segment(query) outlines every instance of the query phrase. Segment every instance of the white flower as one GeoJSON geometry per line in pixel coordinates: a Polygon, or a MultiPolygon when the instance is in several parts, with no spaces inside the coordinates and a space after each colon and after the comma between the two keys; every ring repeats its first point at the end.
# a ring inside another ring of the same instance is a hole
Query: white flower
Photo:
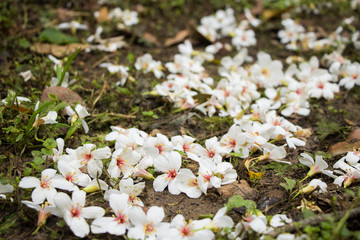
{"type": "Polygon", "coordinates": [[[42,225],[50,214],[60,217],[62,216],[62,213],[61,212],[53,203],[45,202],[45,204],[37,204],[30,201],[22,200],[24,201],[20,201],[28,207],[34,209],[38,211],[38,219],[37,224],[38,226],[42,225]]]}
{"type": "Polygon", "coordinates": [[[150,137],[145,140],[143,145],[145,152],[145,156],[150,156],[155,158],[158,156],[162,155],[166,157],[170,152],[173,148],[173,145],[166,136],[160,133],[157,133],[156,137],[150,137]]]}
{"type": "Polygon", "coordinates": [[[78,119],[80,119],[85,132],[86,133],[88,133],[89,129],[88,125],[87,124],[84,119],[86,117],[91,115],[87,112],[86,108],[79,104],[77,104],[75,108],[75,112],[70,106],[65,107],[66,114],[70,116],[68,120],[68,121],[72,123],[76,121],[78,119]]]}
{"type": "Polygon", "coordinates": [[[26,82],[31,79],[35,77],[33,76],[31,70],[27,70],[27,71],[19,73],[19,74],[22,78],[23,76],[24,82],[26,82]]]}
{"type": "Polygon", "coordinates": [[[179,170],[176,183],[177,187],[180,191],[185,193],[188,197],[193,198],[198,198],[202,195],[202,191],[199,187],[198,182],[199,177],[196,177],[190,169],[185,168],[179,170]]]}
{"type": "Polygon", "coordinates": [[[13,192],[14,188],[11,184],[1,184],[0,182],[0,193],[8,193],[13,192]]]}
{"type": "Polygon", "coordinates": [[[119,236],[125,234],[126,229],[130,227],[129,217],[129,213],[130,209],[128,203],[129,196],[124,193],[120,194],[112,194],[110,197],[109,203],[114,213],[113,217],[103,217],[97,218],[92,222],[91,229],[92,233],[98,234],[107,232],[111,234],[119,236]]]}
{"type": "Polygon", "coordinates": [[[77,168],[73,166],[67,162],[63,160],[59,160],[57,165],[59,172],[63,175],[66,180],[74,184],[78,185],[82,187],[88,186],[91,180],[89,176],[88,175],[83,173],[77,168]]]}
{"type": "Polygon", "coordinates": [[[59,24],[58,27],[60,29],[71,29],[72,31],[77,30],[88,30],[88,29],[87,25],[83,24],[78,23],[80,22],[74,21],[70,21],[72,22],[67,22],[59,24]]]}
{"type": "Polygon", "coordinates": [[[284,226],[284,225],[292,222],[292,220],[288,218],[285,214],[277,214],[273,216],[270,221],[270,225],[275,228],[278,227],[284,226]]]}
{"type": "Polygon", "coordinates": [[[327,162],[323,160],[322,156],[317,155],[316,158],[315,163],[312,157],[308,154],[306,153],[302,153],[300,154],[301,158],[300,157],[299,162],[309,167],[310,169],[306,176],[308,176],[310,177],[318,173],[324,173],[325,170],[328,166],[327,162]]]}
{"type": "Polygon", "coordinates": [[[41,174],[41,180],[34,177],[26,177],[22,178],[19,184],[19,187],[24,188],[35,188],[32,193],[32,200],[35,204],[39,204],[43,203],[46,198],[49,202],[53,202],[52,200],[57,192],[55,188],[59,188],[65,190],[72,191],[74,188],[73,184],[65,180],[62,176],[57,174],[55,169],[44,169],[41,174]]]}
{"type": "Polygon", "coordinates": [[[105,212],[103,208],[94,206],[88,207],[84,207],[86,194],[84,191],[77,190],[72,193],[72,200],[68,195],[64,193],[57,193],[54,199],[56,207],[60,209],[62,212],[63,217],[65,221],[70,228],[77,237],[84,237],[89,234],[90,229],[85,219],[91,219],[101,217],[103,216],[105,212]]]}
{"type": "Polygon", "coordinates": [[[111,195],[114,194],[118,194],[125,193],[129,195],[129,204],[141,206],[145,206],[142,202],[137,196],[141,194],[142,191],[145,187],[145,182],[140,182],[136,184],[134,184],[134,180],[131,178],[127,178],[129,179],[124,179],[120,180],[119,187],[120,191],[114,189],[106,191],[104,197],[105,200],[109,200],[111,195]]]}
{"type": "Polygon", "coordinates": [[[140,160],[141,156],[139,153],[135,151],[131,148],[130,148],[123,149],[119,149],[113,152],[112,159],[109,165],[108,171],[111,177],[114,178],[118,178],[122,172],[123,176],[124,174],[124,178],[128,178],[132,173],[133,175],[134,167],[140,160]]]}
{"type": "Polygon", "coordinates": [[[346,89],[350,89],[354,87],[356,85],[360,85],[360,64],[356,62],[355,63],[345,66],[345,77],[340,80],[339,84],[340,86],[344,86],[346,89]]]}
{"type": "Polygon", "coordinates": [[[84,167],[92,178],[95,178],[100,176],[102,172],[103,164],[101,160],[109,158],[111,155],[111,150],[109,147],[99,148],[95,150],[92,149],[96,148],[94,144],[85,144],[81,147],[78,147],[75,151],[77,158],[75,161],[76,166],[80,167],[80,168],[84,167]]]}
{"type": "Polygon", "coordinates": [[[170,224],[170,231],[166,232],[161,232],[159,238],[160,239],[166,239],[189,240],[204,240],[202,239],[210,240],[215,238],[214,233],[210,230],[204,227],[212,221],[208,218],[200,220],[196,220],[187,222],[182,215],[178,214],[172,220],[170,224]]]}
{"type": "Polygon", "coordinates": [[[156,177],[153,183],[154,190],[157,192],[162,192],[168,185],[168,189],[171,194],[176,195],[180,194],[180,190],[177,188],[176,181],[179,169],[180,169],[182,161],[181,156],[178,152],[172,151],[169,155],[167,159],[166,158],[162,156],[158,157],[154,163],[155,170],[158,171],[165,173],[156,177]]]}
{"type": "Polygon", "coordinates": [[[219,232],[221,228],[229,228],[231,229],[234,225],[234,223],[231,217],[225,215],[227,210],[227,208],[226,206],[218,210],[214,217],[209,224],[206,225],[206,228],[210,229],[215,232],[219,232]]]}
{"type": "Polygon", "coordinates": [[[322,193],[327,192],[327,184],[324,182],[318,179],[312,179],[309,184],[305,187],[299,190],[304,193],[310,193],[316,189],[317,187],[321,188],[319,189],[319,193],[322,193]]]}
{"type": "Polygon", "coordinates": [[[127,234],[128,238],[141,239],[156,239],[158,232],[161,232],[161,228],[167,224],[161,222],[165,216],[163,208],[155,206],[151,206],[145,215],[143,208],[137,207],[133,207],[129,213],[130,222],[134,225],[129,230],[127,234]]]}
{"type": "Polygon", "coordinates": [[[124,86],[129,76],[128,72],[129,68],[125,66],[120,65],[116,65],[109,63],[103,63],[99,65],[100,67],[107,68],[107,69],[111,74],[115,73],[119,73],[120,77],[120,81],[118,81],[117,80],[116,85],[119,85],[124,86]]]}

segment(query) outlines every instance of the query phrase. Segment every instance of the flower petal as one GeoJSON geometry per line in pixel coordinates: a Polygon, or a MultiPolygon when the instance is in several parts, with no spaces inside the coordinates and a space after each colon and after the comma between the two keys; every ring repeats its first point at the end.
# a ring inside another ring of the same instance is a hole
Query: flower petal
{"type": "Polygon", "coordinates": [[[19,184],[19,187],[24,188],[34,188],[38,186],[40,186],[40,180],[34,177],[26,177],[22,178],[19,184]]]}

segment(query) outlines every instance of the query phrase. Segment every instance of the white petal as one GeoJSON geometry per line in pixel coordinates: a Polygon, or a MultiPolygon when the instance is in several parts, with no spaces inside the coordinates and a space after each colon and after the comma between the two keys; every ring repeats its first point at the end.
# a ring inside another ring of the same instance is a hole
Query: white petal
{"type": "Polygon", "coordinates": [[[46,195],[44,191],[41,187],[36,187],[33,191],[31,197],[32,195],[32,201],[37,204],[39,204],[43,203],[46,198],[46,195]]]}
{"type": "Polygon", "coordinates": [[[119,210],[124,211],[124,210],[127,206],[128,201],[129,197],[129,195],[125,193],[121,193],[123,194],[114,194],[110,195],[109,199],[110,205],[110,207],[115,211],[113,212],[121,211],[119,210]]]}
{"type": "Polygon", "coordinates": [[[83,191],[79,190],[75,190],[74,192],[73,190],[72,197],[72,202],[75,204],[79,204],[80,206],[84,206],[85,204],[86,193],[83,191]]]}
{"type": "Polygon", "coordinates": [[[153,206],[148,210],[147,215],[148,220],[156,224],[161,222],[165,216],[164,209],[161,207],[153,206]]]}
{"type": "Polygon", "coordinates": [[[82,209],[81,216],[85,218],[90,219],[101,217],[105,214],[105,210],[102,208],[100,207],[92,206],[90,207],[86,207],[82,209]]]}
{"type": "Polygon", "coordinates": [[[168,179],[166,179],[167,174],[163,174],[159,176],[154,180],[153,185],[154,189],[156,192],[160,192],[164,191],[164,190],[168,184],[170,180],[168,179]]]}
{"type": "Polygon", "coordinates": [[[76,236],[83,238],[84,237],[89,234],[90,228],[89,230],[89,226],[87,223],[84,218],[73,218],[71,222],[70,228],[76,236]]]}
{"type": "Polygon", "coordinates": [[[69,211],[71,210],[72,202],[69,196],[66,194],[62,192],[55,194],[54,200],[56,207],[57,207],[63,211],[67,210],[69,211]]]}
{"type": "Polygon", "coordinates": [[[39,186],[40,186],[40,180],[34,177],[26,177],[22,178],[19,184],[19,187],[24,188],[33,188],[39,186]]]}
{"type": "Polygon", "coordinates": [[[57,171],[54,169],[49,169],[51,168],[43,170],[41,174],[42,178],[47,177],[51,178],[55,175],[57,171]]]}

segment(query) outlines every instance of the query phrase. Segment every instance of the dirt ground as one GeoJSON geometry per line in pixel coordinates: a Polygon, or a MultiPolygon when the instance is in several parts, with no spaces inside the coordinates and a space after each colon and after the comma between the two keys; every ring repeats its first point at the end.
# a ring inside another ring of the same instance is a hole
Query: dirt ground
{"type": "MultiPolygon", "coordinates": [[[[112,87],[118,78],[117,74],[110,76],[104,68],[95,67],[102,62],[115,62],[130,66],[129,55],[137,57],[147,53],[152,54],[153,58],[164,63],[173,60],[174,54],[178,52],[177,44],[167,47],[162,46],[166,39],[171,38],[178,32],[185,29],[189,31],[187,39],[191,40],[195,49],[203,49],[209,42],[194,31],[202,17],[213,13],[230,2],[240,10],[243,2],[254,4],[250,1],[241,1],[237,4],[227,0],[222,4],[217,1],[177,1],[182,3],[172,5],[166,1],[119,1],[116,6],[140,11],[140,23],[132,28],[131,33],[114,30],[104,32],[104,37],[124,35],[129,47],[111,53],[99,51],[80,52],[70,67],[70,71],[76,76],[77,82],[71,89],[83,97],[92,116],[89,125],[91,130],[88,136],[79,136],[69,139],[69,146],[77,147],[83,140],[97,141],[110,131],[110,126],[118,125],[125,128],[136,127],[149,133],[160,132],[169,137],[185,133],[203,141],[213,136],[223,136],[232,124],[232,119],[209,122],[203,114],[194,110],[177,111],[171,102],[162,97],[143,94],[150,91],[157,80],[150,74],[139,73],[133,67],[130,71],[136,81],[127,83],[128,91],[112,87]],[[151,110],[158,115],[158,119],[140,113],[151,110]],[[126,115],[121,117],[111,113],[116,113],[126,115]],[[150,33],[155,40],[145,34],[150,33]]],[[[360,126],[360,90],[356,88],[350,91],[341,90],[334,100],[311,100],[311,113],[308,117],[292,116],[289,120],[305,128],[311,128],[313,133],[307,140],[306,146],[288,152],[287,158],[293,165],[280,167],[275,164],[263,163],[258,166],[259,171],[265,168],[266,172],[261,181],[250,181],[247,173],[241,163],[235,166],[238,173],[238,181],[245,180],[252,192],[247,197],[255,202],[260,210],[269,215],[284,213],[294,220],[301,220],[303,216],[301,209],[295,208],[301,204],[301,197],[288,202],[288,192],[279,184],[285,182],[283,178],[302,179],[309,169],[298,165],[298,155],[303,152],[327,152],[331,145],[345,140],[349,132],[360,126]],[[318,123],[324,119],[341,125],[341,131],[331,131],[324,137],[318,133],[325,130],[318,123]]],[[[0,94],[2,99],[6,97],[9,88],[20,91],[22,96],[40,95],[53,74],[51,63],[45,61],[46,54],[39,54],[28,48],[19,48],[19,41],[25,39],[31,44],[35,43],[44,25],[50,23],[71,20],[72,16],[61,16],[56,10],[63,9],[83,12],[82,21],[90,27],[89,32],[94,33],[97,23],[92,13],[101,7],[96,1],[30,1],[26,3],[19,1],[5,3],[13,22],[10,26],[0,27],[2,33],[0,59],[0,94]],[[19,83],[17,72],[28,67],[36,68],[40,81],[27,81],[24,86],[19,83]]],[[[47,224],[34,234],[36,213],[19,202],[24,194],[22,189],[16,189],[13,202],[1,201],[0,208],[0,223],[14,221],[13,225],[6,231],[0,228],[3,239],[76,239],[66,225],[62,226],[54,216],[49,217],[47,224]]],[[[215,188],[209,189],[208,194],[196,199],[189,198],[183,193],[177,196],[172,195],[167,192],[154,192],[151,181],[147,181],[145,189],[140,196],[146,206],[160,206],[164,208],[167,222],[180,212],[187,219],[197,219],[203,215],[214,214],[227,202],[228,197],[224,196],[215,188]]],[[[256,30],[257,45],[249,48],[249,54],[255,58],[258,51],[265,51],[284,63],[286,58],[294,53],[286,50],[277,37],[277,32],[281,27],[280,16],[274,16],[264,26],[256,30]]],[[[328,183],[328,192],[321,194],[312,194],[305,198],[319,207],[315,213],[330,213],[349,209],[353,199],[345,190],[330,183],[332,179],[324,175],[322,179],[328,183]]],[[[326,14],[315,15],[310,13],[301,17],[301,23],[308,28],[320,28],[326,33],[332,32],[342,19],[351,14],[346,12],[338,13],[333,9],[326,14]]],[[[3,164],[0,168],[3,173],[19,178],[23,177],[24,163],[32,160],[31,150],[37,149],[35,145],[15,163],[17,167],[11,174],[7,172],[8,163],[3,164]]],[[[13,161],[21,149],[2,140],[0,152],[13,161]]],[[[235,222],[241,220],[245,209],[234,209],[229,213],[235,222]]],[[[360,230],[359,219],[349,219],[347,227],[351,230],[360,230]]],[[[117,239],[109,235],[94,235],[90,234],[87,239],[117,239]]],[[[307,51],[298,51],[298,55],[308,59],[314,52],[307,51]]],[[[348,48],[346,52],[355,60],[359,60],[359,55],[348,48]]],[[[333,165],[339,157],[327,158],[329,166],[333,165]]],[[[348,188],[356,193],[359,186],[356,182],[348,188]]],[[[86,34],[78,31],[77,36],[84,41],[86,34]]],[[[196,164],[189,159],[189,166],[196,170],[196,164]]],[[[243,18],[241,11],[236,11],[237,18],[243,18]]],[[[229,52],[220,53],[220,57],[229,54],[229,52]]],[[[360,22],[358,18],[355,25],[360,26],[360,22]]],[[[230,156],[224,160],[232,161],[230,156]]],[[[1,129],[0,134],[6,134],[1,129]]],[[[322,57],[321,51],[317,56],[322,57]]]]}

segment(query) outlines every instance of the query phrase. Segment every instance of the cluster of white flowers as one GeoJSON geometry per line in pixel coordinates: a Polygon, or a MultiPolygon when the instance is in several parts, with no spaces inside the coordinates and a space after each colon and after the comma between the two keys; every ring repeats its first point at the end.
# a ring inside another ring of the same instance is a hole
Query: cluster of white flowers
{"type": "MultiPolygon", "coordinates": [[[[110,11],[108,16],[110,20],[117,22],[119,23],[116,25],[118,29],[124,29],[124,28],[138,24],[139,20],[138,18],[138,14],[136,11],[132,11],[128,9],[121,10],[118,6],[110,11]]],[[[97,14],[98,13],[95,13],[95,17],[97,14]]]]}
{"type": "Polygon", "coordinates": [[[156,78],[160,78],[164,75],[162,71],[163,67],[160,61],[153,60],[151,54],[147,53],[142,56],[138,57],[135,63],[135,66],[136,70],[141,70],[145,73],[153,72],[156,78]]]}
{"type": "Polygon", "coordinates": [[[242,47],[246,47],[251,46],[256,44],[255,32],[251,29],[249,29],[249,24],[256,27],[260,24],[260,20],[253,17],[249,9],[245,9],[245,15],[247,19],[242,21],[238,24],[234,15],[234,11],[232,8],[228,8],[225,10],[219,10],[213,15],[207,16],[202,18],[200,26],[197,27],[197,31],[201,34],[212,43],[219,39],[228,36],[232,36],[232,45],[239,49],[242,47]]]}
{"type": "Polygon", "coordinates": [[[128,69],[129,71],[129,68],[125,66],[121,65],[115,65],[111,63],[107,63],[101,63],[99,66],[107,69],[111,74],[118,73],[120,74],[120,81],[118,81],[117,80],[116,85],[119,85],[124,86],[125,85],[127,80],[129,76],[128,69]]]}
{"type": "MultiPolygon", "coordinates": [[[[340,27],[327,38],[318,41],[314,32],[306,33],[304,28],[290,19],[282,20],[284,29],[277,34],[288,49],[297,49],[298,41],[306,48],[317,49],[327,45],[337,46],[339,50],[323,57],[329,65],[329,69],[320,68],[319,60],[315,57],[298,65],[292,63],[284,72],[282,63],[264,52],[258,52],[256,62],[250,65],[244,65],[253,61],[249,55],[246,47],[256,44],[255,32],[249,26],[257,27],[261,22],[252,16],[249,10],[245,10],[246,19],[237,24],[232,8],[228,8],[201,19],[201,25],[196,29],[212,43],[203,51],[194,50],[189,40],[179,45],[179,54],[174,55],[174,61],[164,64],[169,73],[163,83],[155,86],[154,92],[167,97],[181,109],[194,108],[209,116],[216,114],[234,117],[234,123],[222,138],[213,137],[205,141],[205,146],[195,143],[195,139],[187,135],[168,137],[159,133],[154,137],[136,128],[125,129],[113,126],[104,139],[115,144],[113,152],[109,147],[96,148],[94,144],[87,143],[75,149],[67,148],[64,153],[64,139],[56,139],[58,149],[54,149],[52,158],[56,164],[56,169],[48,168],[41,173],[41,178],[25,177],[20,180],[19,188],[34,188],[31,195],[32,201],[21,201],[39,212],[38,225],[42,224],[49,214],[62,217],[77,237],[84,237],[91,232],[95,234],[106,233],[140,239],[214,239],[216,233],[227,234],[228,239],[235,239],[245,232],[251,231],[263,234],[292,221],[285,215],[275,215],[269,220],[259,212],[246,215],[244,220],[234,227],[234,221],[226,214],[227,208],[221,208],[212,219],[208,218],[187,222],[180,213],[169,222],[163,222],[165,215],[163,207],[152,206],[146,211],[139,196],[146,185],[143,178],[153,180],[153,187],[156,192],[162,192],[167,188],[172,195],[183,193],[192,198],[198,198],[212,188],[235,182],[238,176],[232,164],[222,160],[232,152],[245,159],[259,150],[257,161],[269,160],[286,163],[286,147],[293,148],[304,146],[308,131],[278,115],[277,111],[286,117],[294,113],[305,116],[309,114],[309,97],[332,99],[342,86],[348,89],[360,84],[360,65],[346,60],[341,54],[341,47],[351,41],[339,34],[344,30],[340,27]],[[227,36],[233,37],[231,43],[238,51],[234,57],[226,56],[221,59],[218,71],[221,78],[214,88],[214,80],[206,71],[205,64],[214,60],[216,52],[228,45],[214,41],[227,36]],[[104,217],[106,211],[98,206],[85,207],[86,192],[102,191],[114,215],[104,217]],[[196,173],[184,166],[184,157],[200,165],[196,173]],[[198,104],[194,98],[198,93],[210,96],[207,101],[198,104]],[[95,219],[90,226],[85,219],[95,219]],[[274,145],[277,140],[281,145],[274,145]],[[68,192],[73,192],[70,199],[68,192]],[[106,170],[106,160],[109,164],[106,170]]],[[[334,183],[345,187],[360,179],[359,151],[352,151],[338,161],[333,167],[341,170],[327,171],[328,165],[319,155],[314,159],[306,153],[301,154],[300,162],[310,168],[305,179],[321,172],[335,179],[334,183]]],[[[136,59],[135,68],[146,73],[152,72],[156,78],[165,77],[162,62],[154,60],[149,53],[136,59]]],[[[120,22],[118,28],[138,24],[137,13],[116,8],[109,12],[109,18],[120,22]]],[[[71,124],[79,118],[86,133],[90,130],[83,118],[90,115],[83,106],[65,108],[71,124]]],[[[121,79],[117,84],[124,86],[128,77],[128,67],[104,63],[99,66],[107,68],[110,73],[121,72],[121,79]]],[[[326,192],[327,184],[318,179],[314,179],[297,193],[308,193],[320,187],[319,193],[326,192]]],[[[35,119],[42,124],[56,123],[57,112],[49,112],[47,116],[35,119]]],[[[98,49],[112,52],[122,46],[115,42],[98,49]]],[[[87,40],[101,42],[102,27],[98,27],[95,34],[87,40]]],[[[351,39],[355,46],[360,45],[357,31],[351,39]]],[[[282,234],[285,239],[295,239],[295,235],[282,234]]],[[[7,186],[0,185],[2,191],[13,191],[7,186]]],[[[62,64],[56,59],[56,64],[62,64]]]]}
{"type": "Polygon", "coordinates": [[[175,236],[180,235],[192,236],[202,232],[211,239],[215,237],[213,231],[217,232],[221,228],[233,228],[233,222],[230,217],[225,216],[226,208],[220,209],[213,219],[194,221],[190,224],[183,223],[184,217],[179,215],[174,218],[171,223],[162,223],[164,216],[164,209],[154,206],[150,208],[146,214],[141,207],[145,204],[137,197],[145,186],[142,178],[153,179],[154,191],[163,191],[167,186],[170,193],[177,195],[182,192],[192,198],[197,198],[206,193],[208,188],[213,187],[217,188],[235,181],[238,176],[231,163],[221,161],[222,157],[229,151],[214,138],[207,140],[205,144],[206,148],[194,142],[195,139],[188,136],[175,136],[170,140],[164,135],[158,133],[156,137],[151,137],[146,133],[135,128],[127,129],[116,127],[111,127],[113,131],[106,136],[105,140],[115,142],[115,149],[112,154],[110,147],[96,148],[94,144],[86,144],[75,149],[67,148],[64,154],[64,141],[57,138],[58,149],[54,149],[53,159],[57,164],[57,169],[50,168],[43,170],[40,180],[34,177],[25,177],[20,180],[19,188],[35,188],[31,193],[32,201],[22,201],[26,205],[39,211],[39,222],[41,223],[46,217],[50,213],[64,219],[76,236],[83,237],[89,234],[90,228],[84,218],[96,218],[91,226],[92,233],[102,233],[107,232],[118,235],[123,235],[128,230],[127,234],[129,238],[141,239],[157,235],[158,239],[162,239],[161,235],[168,231],[175,236]],[[103,217],[105,211],[99,207],[84,207],[86,192],[92,192],[97,190],[106,191],[104,196],[115,213],[115,217],[103,217]],[[190,169],[182,168],[182,157],[178,151],[186,153],[189,158],[199,163],[199,169],[197,177],[190,169]],[[111,178],[109,184],[100,178],[103,174],[104,160],[111,158],[106,174],[111,178]],[[151,166],[158,173],[156,178],[146,170],[151,166]],[[65,192],[59,192],[55,189],[67,190],[72,192],[72,199],[65,192]],[[113,188],[117,182],[120,190],[113,188]],[[79,187],[83,187],[83,191],[79,191],[79,187]]]}
{"type": "Polygon", "coordinates": [[[329,34],[329,36],[325,38],[318,39],[315,32],[306,32],[304,27],[290,18],[286,18],[281,22],[285,29],[278,31],[278,36],[282,44],[286,44],[286,48],[289,50],[299,50],[300,47],[305,50],[312,49],[316,50],[320,50],[326,47],[335,47],[340,48],[349,43],[352,42],[357,49],[359,48],[359,40],[358,42],[359,32],[357,31],[353,32],[351,39],[344,33],[344,26],[348,26],[354,21],[355,17],[351,17],[344,20],[342,26],[337,27],[335,31],[329,34]]]}

